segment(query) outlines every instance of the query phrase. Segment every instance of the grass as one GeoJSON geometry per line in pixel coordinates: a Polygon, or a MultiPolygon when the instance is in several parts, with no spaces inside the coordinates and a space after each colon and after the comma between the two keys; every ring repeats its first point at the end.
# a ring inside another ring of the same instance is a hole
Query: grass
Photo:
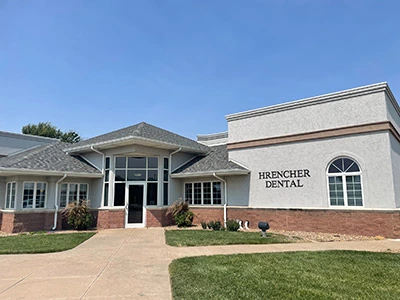
{"type": "Polygon", "coordinates": [[[88,239],[94,235],[94,232],[85,232],[83,233],[48,234],[47,233],[27,234],[22,234],[14,236],[8,236],[0,237],[0,254],[11,254],[34,253],[44,253],[64,251],[75,247],[88,239]]]}
{"type": "Polygon", "coordinates": [[[220,255],[182,258],[171,262],[170,269],[173,295],[173,299],[336,299],[400,299],[400,254],[347,251],[326,251],[324,252],[299,252],[258,254],[220,255]]]}
{"type": "Polygon", "coordinates": [[[268,233],[268,238],[261,238],[261,234],[257,232],[242,232],[222,231],[200,230],[165,230],[166,244],[173,246],[198,246],[221,245],[250,244],[264,244],[287,243],[293,242],[293,239],[283,235],[268,233]]]}

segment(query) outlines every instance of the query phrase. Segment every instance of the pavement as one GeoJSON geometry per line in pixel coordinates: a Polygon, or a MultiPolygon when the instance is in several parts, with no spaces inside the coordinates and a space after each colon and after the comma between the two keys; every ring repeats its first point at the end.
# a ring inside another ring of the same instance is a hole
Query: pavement
{"type": "Polygon", "coordinates": [[[148,229],[125,229],[103,230],[90,239],[73,249],[64,252],[44,254],[0,255],[0,299],[134,299],[171,299],[170,279],[168,269],[169,264],[173,259],[190,256],[244,253],[285,252],[292,251],[356,250],[363,251],[400,251],[400,240],[394,240],[335,242],[317,242],[286,244],[260,245],[241,245],[197,247],[173,247],[165,245],[164,228],[150,228],[148,229]]]}

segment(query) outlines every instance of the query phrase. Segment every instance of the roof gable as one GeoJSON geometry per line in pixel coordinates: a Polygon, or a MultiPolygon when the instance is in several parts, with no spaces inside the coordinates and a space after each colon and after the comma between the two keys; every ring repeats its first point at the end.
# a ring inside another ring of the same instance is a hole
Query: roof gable
{"type": "Polygon", "coordinates": [[[76,152],[88,150],[91,147],[105,147],[116,146],[120,144],[129,142],[138,144],[143,143],[153,144],[158,147],[166,147],[172,149],[176,149],[181,148],[186,151],[191,151],[195,153],[204,153],[208,152],[208,147],[188,138],[179,135],[141,121],[141,123],[91,138],[77,143],[65,150],[71,152],[76,152]]]}

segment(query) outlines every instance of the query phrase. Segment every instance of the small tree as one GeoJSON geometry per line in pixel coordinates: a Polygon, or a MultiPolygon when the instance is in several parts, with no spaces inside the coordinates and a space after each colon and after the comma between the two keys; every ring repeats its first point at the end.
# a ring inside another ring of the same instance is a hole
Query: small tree
{"type": "Polygon", "coordinates": [[[189,227],[193,224],[194,214],[189,208],[188,202],[181,199],[180,199],[176,201],[167,209],[167,214],[172,216],[175,222],[178,227],[189,227]]]}
{"type": "Polygon", "coordinates": [[[89,208],[89,201],[85,200],[74,201],[69,203],[62,212],[62,215],[67,218],[67,223],[72,226],[76,230],[85,230],[91,227],[93,221],[93,217],[90,213],[89,208]]]}
{"type": "Polygon", "coordinates": [[[78,133],[74,131],[63,132],[55,126],[48,122],[40,122],[37,124],[29,124],[22,127],[22,133],[27,134],[46,137],[55,138],[60,140],[64,142],[73,143],[79,142],[81,139],[78,133]]]}

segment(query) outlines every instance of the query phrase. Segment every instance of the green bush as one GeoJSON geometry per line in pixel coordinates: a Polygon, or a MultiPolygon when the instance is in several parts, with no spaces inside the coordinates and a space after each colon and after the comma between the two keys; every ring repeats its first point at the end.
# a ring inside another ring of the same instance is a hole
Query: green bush
{"type": "Polygon", "coordinates": [[[207,223],[203,221],[202,223],[201,221],[201,225],[203,229],[207,229],[207,223]]]}
{"type": "Polygon", "coordinates": [[[167,214],[172,216],[175,222],[178,227],[189,227],[193,224],[194,214],[191,210],[190,212],[188,204],[186,201],[178,200],[173,203],[167,210],[167,214]]]}
{"type": "Polygon", "coordinates": [[[81,200],[77,201],[74,201],[68,204],[62,212],[62,215],[67,218],[67,223],[72,226],[76,230],[85,230],[91,227],[93,221],[93,217],[89,210],[89,201],[85,200],[81,200]]]}
{"type": "Polygon", "coordinates": [[[226,221],[226,227],[228,231],[237,231],[240,227],[239,223],[237,221],[230,219],[226,221]]]}
{"type": "Polygon", "coordinates": [[[207,224],[208,228],[209,228],[213,230],[218,231],[221,229],[222,225],[220,221],[211,221],[207,224]]]}

